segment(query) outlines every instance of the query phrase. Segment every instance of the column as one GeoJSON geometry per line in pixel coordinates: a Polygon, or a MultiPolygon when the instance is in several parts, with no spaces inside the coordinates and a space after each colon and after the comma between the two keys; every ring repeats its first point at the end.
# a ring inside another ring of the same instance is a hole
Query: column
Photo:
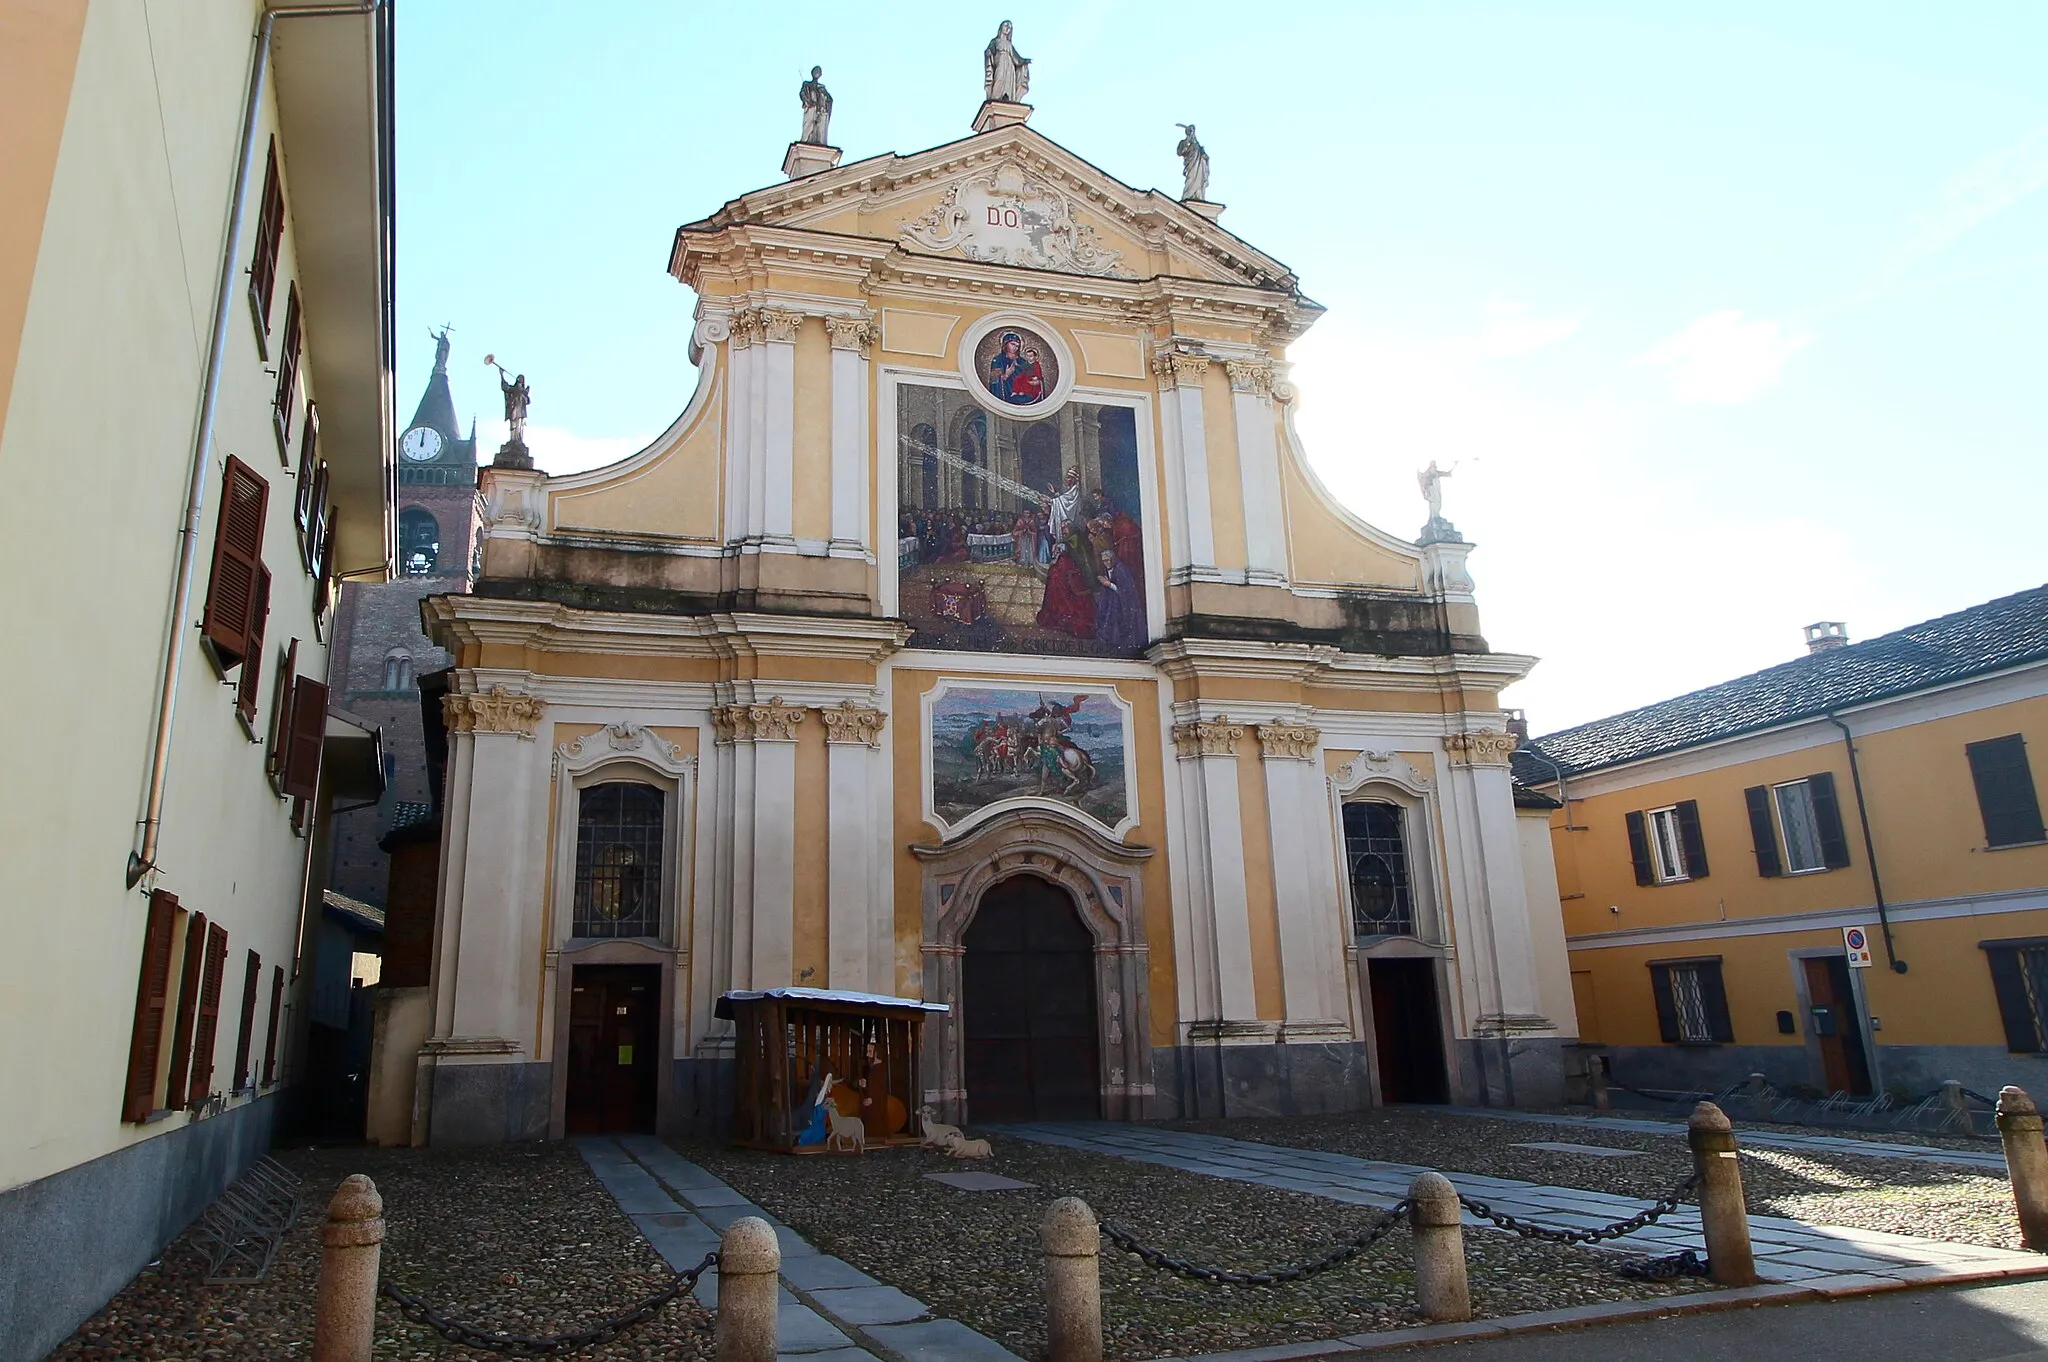
{"type": "Polygon", "coordinates": [[[723,916],[727,936],[726,978],[721,990],[758,988],[753,972],[756,760],[748,705],[730,704],[714,708],[712,715],[726,784],[715,793],[727,803],[720,819],[720,846],[723,897],[713,908],[723,916]]]}
{"type": "Polygon", "coordinates": [[[1349,1039],[1348,1006],[1344,1006],[1342,906],[1327,849],[1327,811],[1323,806],[1319,729],[1304,725],[1276,723],[1257,726],[1266,789],[1278,916],[1288,1038],[1349,1039]]]}
{"type": "Polygon", "coordinates": [[[849,699],[837,707],[820,709],[828,747],[828,981],[831,988],[893,994],[890,960],[874,958],[874,917],[886,908],[876,897],[873,859],[888,838],[875,836],[876,819],[886,819],[888,810],[878,807],[874,781],[885,715],[849,699]]]}
{"type": "MultiPolygon", "coordinates": [[[[751,974],[754,988],[787,987],[793,983],[794,816],[797,795],[795,777],[796,727],[806,715],[802,707],[783,703],[780,696],[746,707],[753,747],[753,837],[751,974]]],[[[746,912],[746,900],[736,903],[736,911],[746,912]]]]}
{"type": "Polygon", "coordinates": [[[795,338],[803,313],[766,307],[760,311],[763,339],[761,364],[763,485],[762,532],[765,539],[793,546],[794,380],[795,338]]]}
{"type": "Polygon", "coordinates": [[[1533,943],[1515,819],[1509,758],[1516,744],[1512,735],[1494,729],[1450,734],[1445,738],[1451,793],[1461,809],[1468,845],[1461,856],[1469,870],[1468,880],[1478,892],[1467,897],[1465,906],[1484,920],[1467,922],[1462,941],[1480,935],[1490,949],[1492,981],[1481,980],[1482,1008],[1474,1029],[1519,1030],[1548,1028],[1551,1024],[1542,1014],[1533,958],[1533,943]]]}
{"type": "Polygon", "coordinates": [[[1267,360],[1227,360],[1224,365],[1231,384],[1247,552],[1248,580],[1284,585],[1287,568],[1286,544],[1273,405],[1273,365],[1267,360]]]}
{"type": "Polygon", "coordinates": [[[734,313],[729,322],[732,371],[728,399],[729,427],[725,437],[727,477],[726,538],[734,542],[758,537],[763,467],[755,448],[759,419],[760,387],[758,371],[761,352],[755,346],[760,331],[758,315],[750,309],[734,313]]]}
{"type": "Polygon", "coordinates": [[[877,336],[874,322],[864,317],[828,317],[824,319],[831,345],[831,522],[829,554],[865,558],[869,533],[867,508],[869,427],[867,348],[877,336]]]}
{"type": "Polygon", "coordinates": [[[1169,581],[1189,568],[1212,566],[1215,558],[1206,447],[1203,389],[1209,363],[1208,357],[1170,350],[1155,357],[1152,368],[1163,384],[1162,402],[1168,451],[1167,467],[1173,518],[1173,561],[1168,566],[1169,581]]]}
{"type": "Polygon", "coordinates": [[[1213,972],[1213,996],[1201,998],[1203,1015],[1196,1022],[1256,1023],[1258,1017],[1253,977],[1236,754],[1245,727],[1222,717],[1176,724],[1173,733],[1177,756],[1188,778],[1189,842],[1201,859],[1190,876],[1191,908],[1196,926],[1213,940],[1213,955],[1205,963],[1213,972]]]}

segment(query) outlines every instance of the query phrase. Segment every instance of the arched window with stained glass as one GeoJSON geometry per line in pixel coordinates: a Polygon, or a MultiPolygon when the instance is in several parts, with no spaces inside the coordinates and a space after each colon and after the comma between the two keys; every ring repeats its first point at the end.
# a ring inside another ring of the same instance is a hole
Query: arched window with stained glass
{"type": "Polygon", "coordinates": [[[588,938],[658,937],[661,932],[661,898],[666,792],[648,784],[620,781],[589,786],[580,791],[574,881],[573,935],[588,938]]]}
{"type": "Polygon", "coordinates": [[[1342,805],[1346,861],[1351,889],[1354,935],[1360,938],[1416,935],[1416,919],[1413,888],[1402,807],[1391,803],[1355,801],[1342,805]]]}

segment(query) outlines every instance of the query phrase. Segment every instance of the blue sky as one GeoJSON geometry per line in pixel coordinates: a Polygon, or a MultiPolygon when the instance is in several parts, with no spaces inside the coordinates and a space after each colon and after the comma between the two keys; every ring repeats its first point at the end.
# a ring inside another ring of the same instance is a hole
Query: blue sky
{"type": "Polygon", "coordinates": [[[980,99],[980,49],[1006,16],[1032,66],[1033,127],[1132,185],[1179,188],[1175,122],[1198,123],[1228,227],[1291,265],[1329,313],[1294,350],[1302,432],[1316,470],[1355,512],[1407,536],[1425,515],[1413,473],[1431,459],[1455,464],[1445,510],[1471,541],[1485,631],[1494,647],[1544,658],[1509,695],[1543,732],[1772,664],[1801,652],[1800,625],[1841,618],[1858,639],[2048,580],[2048,79],[2048,4],[1607,4],[1061,5],[892,12],[891,7],[408,0],[399,23],[400,417],[408,416],[431,359],[430,326],[454,323],[456,398],[496,445],[497,394],[480,359],[490,350],[533,383],[532,442],[542,464],[560,472],[628,454],[669,424],[695,385],[685,352],[693,297],[664,273],[674,228],[770,182],[800,122],[795,88],[816,63],[836,98],[831,134],[850,160],[962,137],[980,99]]]}

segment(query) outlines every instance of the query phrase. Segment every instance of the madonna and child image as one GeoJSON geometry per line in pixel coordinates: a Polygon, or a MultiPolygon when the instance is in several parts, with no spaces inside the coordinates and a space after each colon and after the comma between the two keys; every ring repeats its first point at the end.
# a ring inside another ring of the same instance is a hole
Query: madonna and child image
{"type": "Polygon", "coordinates": [[[1034,332],[1020,327],[1002,327],[985,336],[976,348],[975,368],[989,394],[1011,407],[1028,408],[1042,404],[1058,385],[1059,363],[1053,348],[1034,332]]]}

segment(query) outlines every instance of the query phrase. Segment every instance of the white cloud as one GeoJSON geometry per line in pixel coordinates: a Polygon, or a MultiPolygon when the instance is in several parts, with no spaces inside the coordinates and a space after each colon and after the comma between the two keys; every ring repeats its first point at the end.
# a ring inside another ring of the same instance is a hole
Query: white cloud
{"type": "Polygon", "coordinates": [[[1895,271],[1917,258],[1937,251],[1991,217],[2048,185],[2048,126],[2043,126],[1969,165],[1942,186],[1933,205],[1916,219],[1911,237],[1894,264],[1895,271]]]}
{"type": "MultiPolygon", "coordinates": [[[[526,428],[526,442],[537,467],[552,475],[575,473],[617,462],[645,448],[649,440],[635,437],[589,437],[563,428],[530,424],[526,428]]],[[[486,463],[507,438],[508,428],[502,419],[478,421],[478,457],[486,463]]]]}
{"type": "Polygon", "coordinates": [[[1729,309],[1706,314],[1645,352],[1640,362],[1664,371],[1671,396],[1682,403],[1739,404],[1753,399],[1777,385],[1789,359],[1812,343],[1813,337],[1766,318],[1746,319],[1742,311],[1729,309]]]}
{"type": "Polygon", "coordinates": [[[1561,317],[1545,317],[1532,314],[1526,305],[1498,298],[1489,300],[1485,306],[1486,321],[1479,338],[1479,348],[1482,354],[1497,358],[1518,357],[1563,341],[1578,331],[1584,319],[1583,312],[1561,317]]]}

